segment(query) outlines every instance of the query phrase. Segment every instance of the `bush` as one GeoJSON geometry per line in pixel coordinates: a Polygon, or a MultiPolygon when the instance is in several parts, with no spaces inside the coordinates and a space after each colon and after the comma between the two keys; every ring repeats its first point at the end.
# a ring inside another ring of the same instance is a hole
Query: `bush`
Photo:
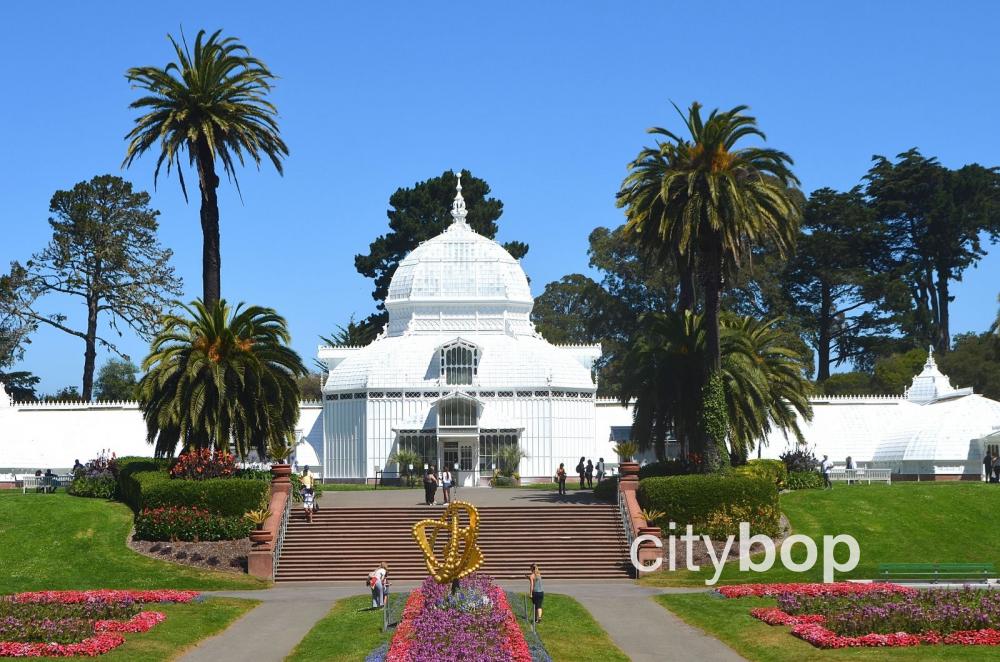
{"type": "Polygon", "coordinates": [[[516,479],[511,476],[507,476],[496,474],[491,480],[491,486],[497,488],[508,488],[516,486],[516,479]]]}
{"type": "Polygon", "coordinates": [[[67,489],[68,493],[75,496],[97,498],[110,499],[114,497],[117,491],[117,482],[114,476],[110,473],[99,475],[91,476],[81,471],[77,473],[72,482],[67,489]]]}
{"type": "Polygon", "coordinates": [[[738,534],[739,521],[749,521],[752,532],[773,536],[780,532],[780,512],[778,504],[778,491],[771,479],[736,475],[725,476],[706,474],[698,475],[650,478],[640,481],[639,494],[640,503],[645,509],[662,511],[666,514],[665,521],[675,522],[680,531],[689,523],[697,533],[718,537],[738,534]]]}
{"type": "Polygon", "coordinates": [[[812,489],[818,489],[823,487],[823,482],[822,477],[818,472],[812,471],[807,472],[789,472],[787,483],[787,488],[791,490],[812,489]]]}
{"type": "Polygon", "coordinates": [[[226,478],[235,476],[237,472],[234,455],[225,450],[212,450],[208,448],[181,453],[171,468],[170,473],[171,478],[179,479],[202,480],[214,478],[226,478]]]}
{"type": "Polygon", "coordinates": [[[174,506],[197,507],[218,515],[240,516],[249,511],[266,507],[270,492],[270,484],[264,481],[233,478],[220,478],[204,480],[173,480],[165,471],[148,471],[131,474],[127,503],[137,512],[147,509],[164,508],[174,506]]]}
{"type": "Polygon", "coordinates": [[[201,508],[176,507],[144,509],[135,518],[135,537],[142,540],[157,541],[190,541],[197,542],[242,539],[248,536],[253,527],[250,521],[243,516],[224,516],[213,514],[201,508]]]}
{"type": "Polygon", "coordinates": [[[785,464],[788,472],[807,472],[816,471],[819,466],[819,462],[816,458],[811,449],[799,447],[792,451],[787,451],[780,456],[781,461],[785,464]]]}
{"type": "Polygon", "coordinates": [[[762,459],[750,460],[746,465],[735,468],[734,474],[740,475],[763,478],[773,481],[779,490],[785,489],[787,483],[788,471],[785,464],[782,460],[762,459]]]}
{"type": "Polygon", "coordinates": [[[139,473],[165,471],[169,469],[172,459],[129,456],[118,459],[115,471],[118,483],[117,498],[131,507],[137,513],[141,508],[141,492],[139,484],[134,477],[139,473]]]}
{"type": "Polygon", "coordinates": [[[639,474],[640,480],[651,477],[685,475],[702,473],[702,464],[700,456],[695,454],[689,454],[687,458],[670,459],[656,462],[640,467],[639,474]]]}
{"type": "Polygon", "coordinates": [[[596,498],[604,501],[617,502],[618,484],[618,476],[607,477],[595,486],[593,493],[596,498]]]}

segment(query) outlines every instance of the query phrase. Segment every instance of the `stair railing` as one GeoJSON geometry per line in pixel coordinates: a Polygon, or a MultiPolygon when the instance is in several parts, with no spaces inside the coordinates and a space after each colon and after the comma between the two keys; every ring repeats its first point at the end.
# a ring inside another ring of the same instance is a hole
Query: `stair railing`
{"type": "Polygon", "coordinates": [[[625,562],[631,576],[637,574],[638,570],[631,567],[631,551],[633,543],[635,539],[635,533],[632,526],[632,520],[621,489],[619,485],[618,493],[618,506],[619,512],[626,538],[626,557],[625,562]]]}
{"type": "Polygon", "coordinates": [[[289,492],[285,501],[285,505],[280,522],[273,547],[273,566],[272,577],[277,577],[278,567],[281,553],[291,509],[291,504],[293,500],[293,494],[289,492]]]}

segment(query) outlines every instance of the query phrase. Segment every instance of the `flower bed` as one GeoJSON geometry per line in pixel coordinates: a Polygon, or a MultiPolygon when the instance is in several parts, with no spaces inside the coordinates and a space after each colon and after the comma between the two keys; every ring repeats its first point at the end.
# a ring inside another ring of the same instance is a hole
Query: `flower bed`
{"type": "Polygon", "coordinates": [[[0,657],[61,657],[102,655],[125,642],[122,632],[145,632],[164,620],[165,614],[154,611],[141,611],[139,604],[155,602],[188,602],[199,595],[191,591],[59,591],[24,593],[0,598],[0,657]]]}
{"type": "Polygon", "coordinates": [[[389,662],[531,662],[531,654],[504,593],[488,576],[475,574],[461,580],[458,593],[452,595],[450,586],[440,585],[428,578],[421,587],[411,593],[385,659],[389,662]]]}
{"type": "Polygon", "coordinates": [[[716,591],[725,598],[756,597],[772,597],[789,594],[819,596],[850,595],[872,593],[894,593],[907,594],[917,592],[913,588],[892,584],[866,584],[846,582],[833,582],[835,583],[763,584],[749,584],[726,586],[721,587],[716,591]]]}
{"type": "Polygon", "coordinates": [[[751,615],[769,625],[792,625],[792,634],[820,648],[875,647],[904,647],[941,644],[958,645],[1000,645],[1000,593],[972,589],[923,591],[891,585],[859,585],[871,587],[865,590],[834,589],[823,592],[820,585],[799,585],[796,589],[783,591],[774,588],[788,585],[773,585],[767,589],[760,587],[742,595],[777,595],[778,606],[751,609],[751,615]]]}

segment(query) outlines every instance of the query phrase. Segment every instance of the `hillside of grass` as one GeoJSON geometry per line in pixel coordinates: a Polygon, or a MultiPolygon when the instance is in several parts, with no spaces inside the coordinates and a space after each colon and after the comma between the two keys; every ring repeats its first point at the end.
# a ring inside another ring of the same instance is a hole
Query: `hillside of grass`
{"type": "Polygon", "coordinates": [[[74,497],[64,494],[24,494],[14,490],[0,492],[0,594],[34,590],[117,588],[153,589],[164,588],[209,590],[264,588],[267,583],[247,575],[209,571],[151,559],[134,552],[125,545],[132,526],[132,511],[123,504],[97,499],[74,497]]]}
{"type": "MultiPolygon", "coordinates": [[[[850,534],[858,540],[862,553],[857,569],[836,578],[875,578],[878,563],[905,562],[992,562],[1000,569],[1000,527],[994,526],[1000,511],[1000,485],[966,482],[909,482],[890,485],[837,485],[831,490],[804,490],[781,495],[781,507],[791,523],[793,533],[803,534],[816,541],[821,560],[823,535],[850,534]]],[[[768,573],[740,573],[737,564],[728,564],[719,583],[822,581],[822,568],[819,563],[811,571],[800,573],[788,571],[778,562],[768,573]]],[[[699,572],[663,572],[644,578],[642,582],[654,585],[704,585],[704,580],[711,577],[710,568],[703,567],[699,572]]],[[[805,558],[804,548],[797,544],[792,555],[797,562],[805,558]]],[[[841,545],[837,559],[846,558],[846,548],[841,545]]],[[[678,550],[681,554],[684,546],[678,541],[678,550]]],[[[683,567],[683,556],[677,566],[683,567]]]]}

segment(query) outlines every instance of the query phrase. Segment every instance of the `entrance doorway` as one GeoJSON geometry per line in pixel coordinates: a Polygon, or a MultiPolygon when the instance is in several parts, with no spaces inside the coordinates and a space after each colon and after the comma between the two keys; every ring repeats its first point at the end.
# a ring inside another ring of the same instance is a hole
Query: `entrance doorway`
{"type": "Polygon", "coordinates": [[[443,465],[449,468],[456,477],[457,485],[461,487],[478,487],[479,479],[477,468],[477,444],[472,440],[463,440],[446,440],[442,442],[442,451],[443,465]]]}

